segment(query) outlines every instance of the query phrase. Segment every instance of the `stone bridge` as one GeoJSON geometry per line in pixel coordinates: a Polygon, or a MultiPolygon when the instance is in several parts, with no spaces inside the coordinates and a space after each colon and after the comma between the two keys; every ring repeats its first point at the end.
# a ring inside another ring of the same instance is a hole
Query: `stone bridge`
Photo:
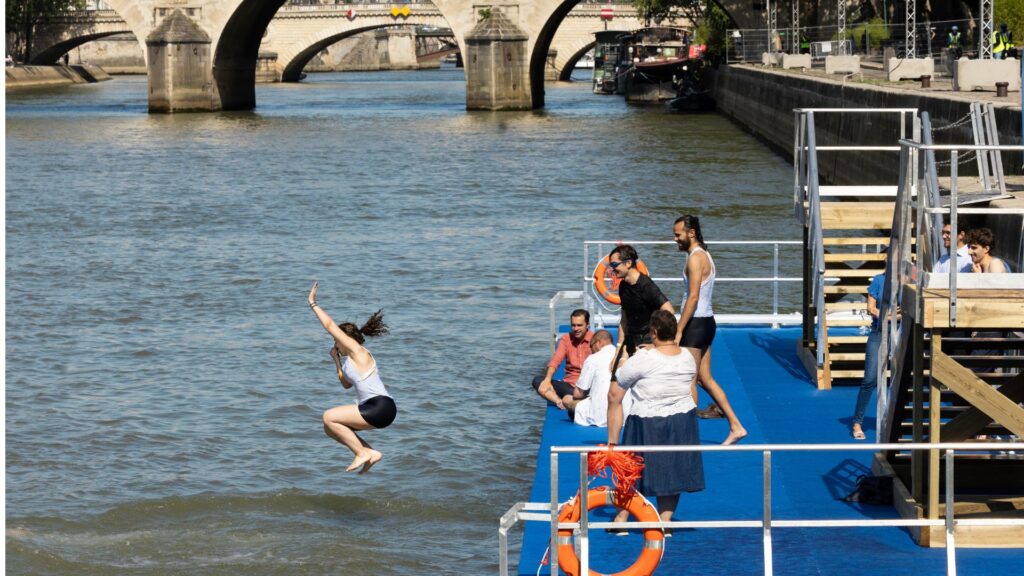
{"type": "MultiPolygon", "coordinates": [[[[83,40],[130,31],[146,48],[151,111],[250,109],[256,106],[255,87],[258,54],[261,50],[278,52],[277,71],[283,79],[293,79],[318,49],[347,36],[387,26],[422,24],[451,28],[464,57],[467,53],[467,38],[481,22],[483,12],[501,13],[488,20],[500,20],[497,36],[486,41],[493,66],[466,66],[467,107],[490,109],[542,107],[544,103],[544,79],[550,49],[556,50],[555,69],[564,72],[590,47],[590,33],[604,27],[598,14],[602,5],[570,0],[434,0],[431,4],[355,5],[313,7],[323,10],[302,10],[295,6],[280,12],[285,0],[105,0],[123,22],[105,22],[106,28],[74,36],[74,27],[39,54],[38,59],[55,58],[83,40]],[[469,95],[490,92],[497,77],[515,90],[516,96],[501,103],[480,103],[469,95]],[[493,57],[515,43],[515,50],[503,52],[500,61],[493,57]],[[556,33],[565,24],[564,40],[556,33]],[[493,67],[501,72],[487,77],[493,67]]],[[[624,4],[614,4],[616,16],[609,27],[629,29],[639,24],[631,8],[624,4]]],[[[750,3],[723,1],[724,5],[736,4],[750,11],[750,3]]]]}

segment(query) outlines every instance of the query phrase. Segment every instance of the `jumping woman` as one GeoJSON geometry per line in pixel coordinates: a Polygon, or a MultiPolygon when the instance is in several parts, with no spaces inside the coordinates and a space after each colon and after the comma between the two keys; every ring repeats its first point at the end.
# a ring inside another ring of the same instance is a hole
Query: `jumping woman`
{"type": "Polygon", "coordinates": [[[373,355],[363,345],[365,338],[388,334],[380,309],[360,328],[349,322],[338,324],[315,302],[319,283],[314,282],[308,297],[308,303],[325,329],[335,340],[329,354],[334,361],[339,381],[345,389],[355,387],[358,403],[331,408],[323,414],[324,430],[327,435],[349,448],[354,453],[354,459],[346,470],[350,472],[359,469],[360,474],[367,472],[371,467],[382,459],[382,454],[359,437],[355,432],[384,428],[392,423],[397,413],[396,405],[381,381],[373,355]]]}

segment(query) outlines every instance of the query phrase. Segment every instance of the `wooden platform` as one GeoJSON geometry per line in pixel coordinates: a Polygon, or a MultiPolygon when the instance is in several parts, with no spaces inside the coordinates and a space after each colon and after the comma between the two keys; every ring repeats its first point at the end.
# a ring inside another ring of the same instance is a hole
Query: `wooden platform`
{"type": "MultiPolygon", "coordinates": [[[[1003,519],[1024,519],[1024,496],[971,495],[954,502],[954,517],[960,519],[998,518],[1003,519]]],[[[957,526],[954,531],[957,548],[1024,548],[1024,526],[957,526]]],[[[889,476],[893,478],[893,504],[903,519],[923,519],[927,517],[922,504],[915,501],[907,487],[882,454],[878,453],[874,457],[872,469],[875,476],[889,476]]],[[[946,543],[945,527],[908,527],[914,540],[921,546],[944,548],[946,543]]],[[[942,501],[936,518],[944,518],[945,502],[942,501]]]]}
{"type": "MultiPolygon", "coordinates": [[[[957,292],[957,301],[956,328],[1015,329],[1024,329],[1024,289],[990,289],[960,288],[957,292]]],[[[905,284],[903,288],[903,312],[926,328],[951,328],[949,309],[950,289],[923,289],[923,313],[920,319],[916,318],[919,299],[915,285],[905,284]]]]}

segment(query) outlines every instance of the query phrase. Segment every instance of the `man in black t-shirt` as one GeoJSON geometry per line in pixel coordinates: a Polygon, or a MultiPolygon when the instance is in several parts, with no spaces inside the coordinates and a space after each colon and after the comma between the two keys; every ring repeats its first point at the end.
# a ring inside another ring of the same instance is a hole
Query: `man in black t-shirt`
{"type": "Polygon", "coordinates": [[[635,267],[639,258],[636,250],[631,245],[621,245],[612,250],[608,258],[611,270],[620,280],[618,291],[621,302],[621,318],[619,328],[619,346],[625,346],[628,354],[634,354],[638,346],[650,343],[650,317],[655,310],[662,309],[674,314],[674,307],[654,282],[635,267]]]}

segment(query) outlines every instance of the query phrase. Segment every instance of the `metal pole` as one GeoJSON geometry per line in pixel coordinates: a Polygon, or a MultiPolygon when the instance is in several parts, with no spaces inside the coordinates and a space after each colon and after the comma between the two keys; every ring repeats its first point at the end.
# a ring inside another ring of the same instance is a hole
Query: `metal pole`
{"type": "MultiPolygon", "coordinates": [[[[774,243],[773,246],[773,303],[772,312],[774,318],[778,315],[779,283],[779,248],[778,243],[774,243]]],[[[773,321],[773,327],[778,327],[778,323],[773,321]]]]}
{"type": "Polygon", "coordinates": [[[958,152],[954,149],[951,153],[950,176],[950,223],[951,227],[950,258],[950,286],[949,315],[950,327],[956,327],[957,311],[957,279],[959,267],[957,260],[957,221],[958,189],[957,183],[958,173],[958,152]]]}
{"type": "Polygon", "coordinates": [[[846,41],[847,37],[846,30],[846,0],[837,0],[838,5],[837,8],[838,30],[837,39],[838,37],[839,46],[837,52],[838,55],[847,55],[846,50],[846,41]]]}
{"type": "Polygon", "coordinates": [[[800,53],[800,43],[799,38],[800,34],[799,17],[799,0],[792,0],[791,29],[791,40],[790,44],[791,48],[791,53],[795,55],[800,53]]]}
{"type": "Polygon", "coordinates": [[[980,0],[980,10],[979,14],[980,20],[979,33],[980,31],[978,59],[992,59],[992,35],[994,31],[993,22],[993,6],[994,0],[980,0]]]}
{"type": "Polygon", "coordinates": [[[906,49],[905,59],[916,59],[916,0],[906,0],[906,30],[905,32],[906,49]]]}
{"type": "Polygon", "coordinates": [[[558,576],[558,517],[559,513],[558,506],[558,453],[552,452],[550,456],[550,470],[551,500],[550,523],[550,572],[552,576],[558,576]]]}
{"type": "Polygon", "coordinates": [[[954,535],[955,528],[954,509],[954,450],[950,449],[946,451],[946,493],[945,512],[947,576],[956,576],[955,536],[954,535]]]}
{"type": "Polygon", "coordinates": [[[771,531],[771,452],[768,450],[763,450],[763,543],[764,565],[764,574],[767,576],[773,576],[772,542],[771,531]]]}
{"type": "Polygon", "coordinates": [[[579,493],[580,501],[580,530],[579,534],[580,542],[580,574],[589,574],[589,522],[588,513],[589,509],[588,470],[588,455],[585,451],[580,454],[580,489],[579,493]]]}
{"type": "Polygon", "coordinates": [[[774,55],[775,51],[775,45],[774,41],[777,36],[777,10],[778,2],[773,3],[769,0],[766,5],[768,21],[768,28],[769,32],[768,37],[769,41],[768,52],[774,55]]]}

